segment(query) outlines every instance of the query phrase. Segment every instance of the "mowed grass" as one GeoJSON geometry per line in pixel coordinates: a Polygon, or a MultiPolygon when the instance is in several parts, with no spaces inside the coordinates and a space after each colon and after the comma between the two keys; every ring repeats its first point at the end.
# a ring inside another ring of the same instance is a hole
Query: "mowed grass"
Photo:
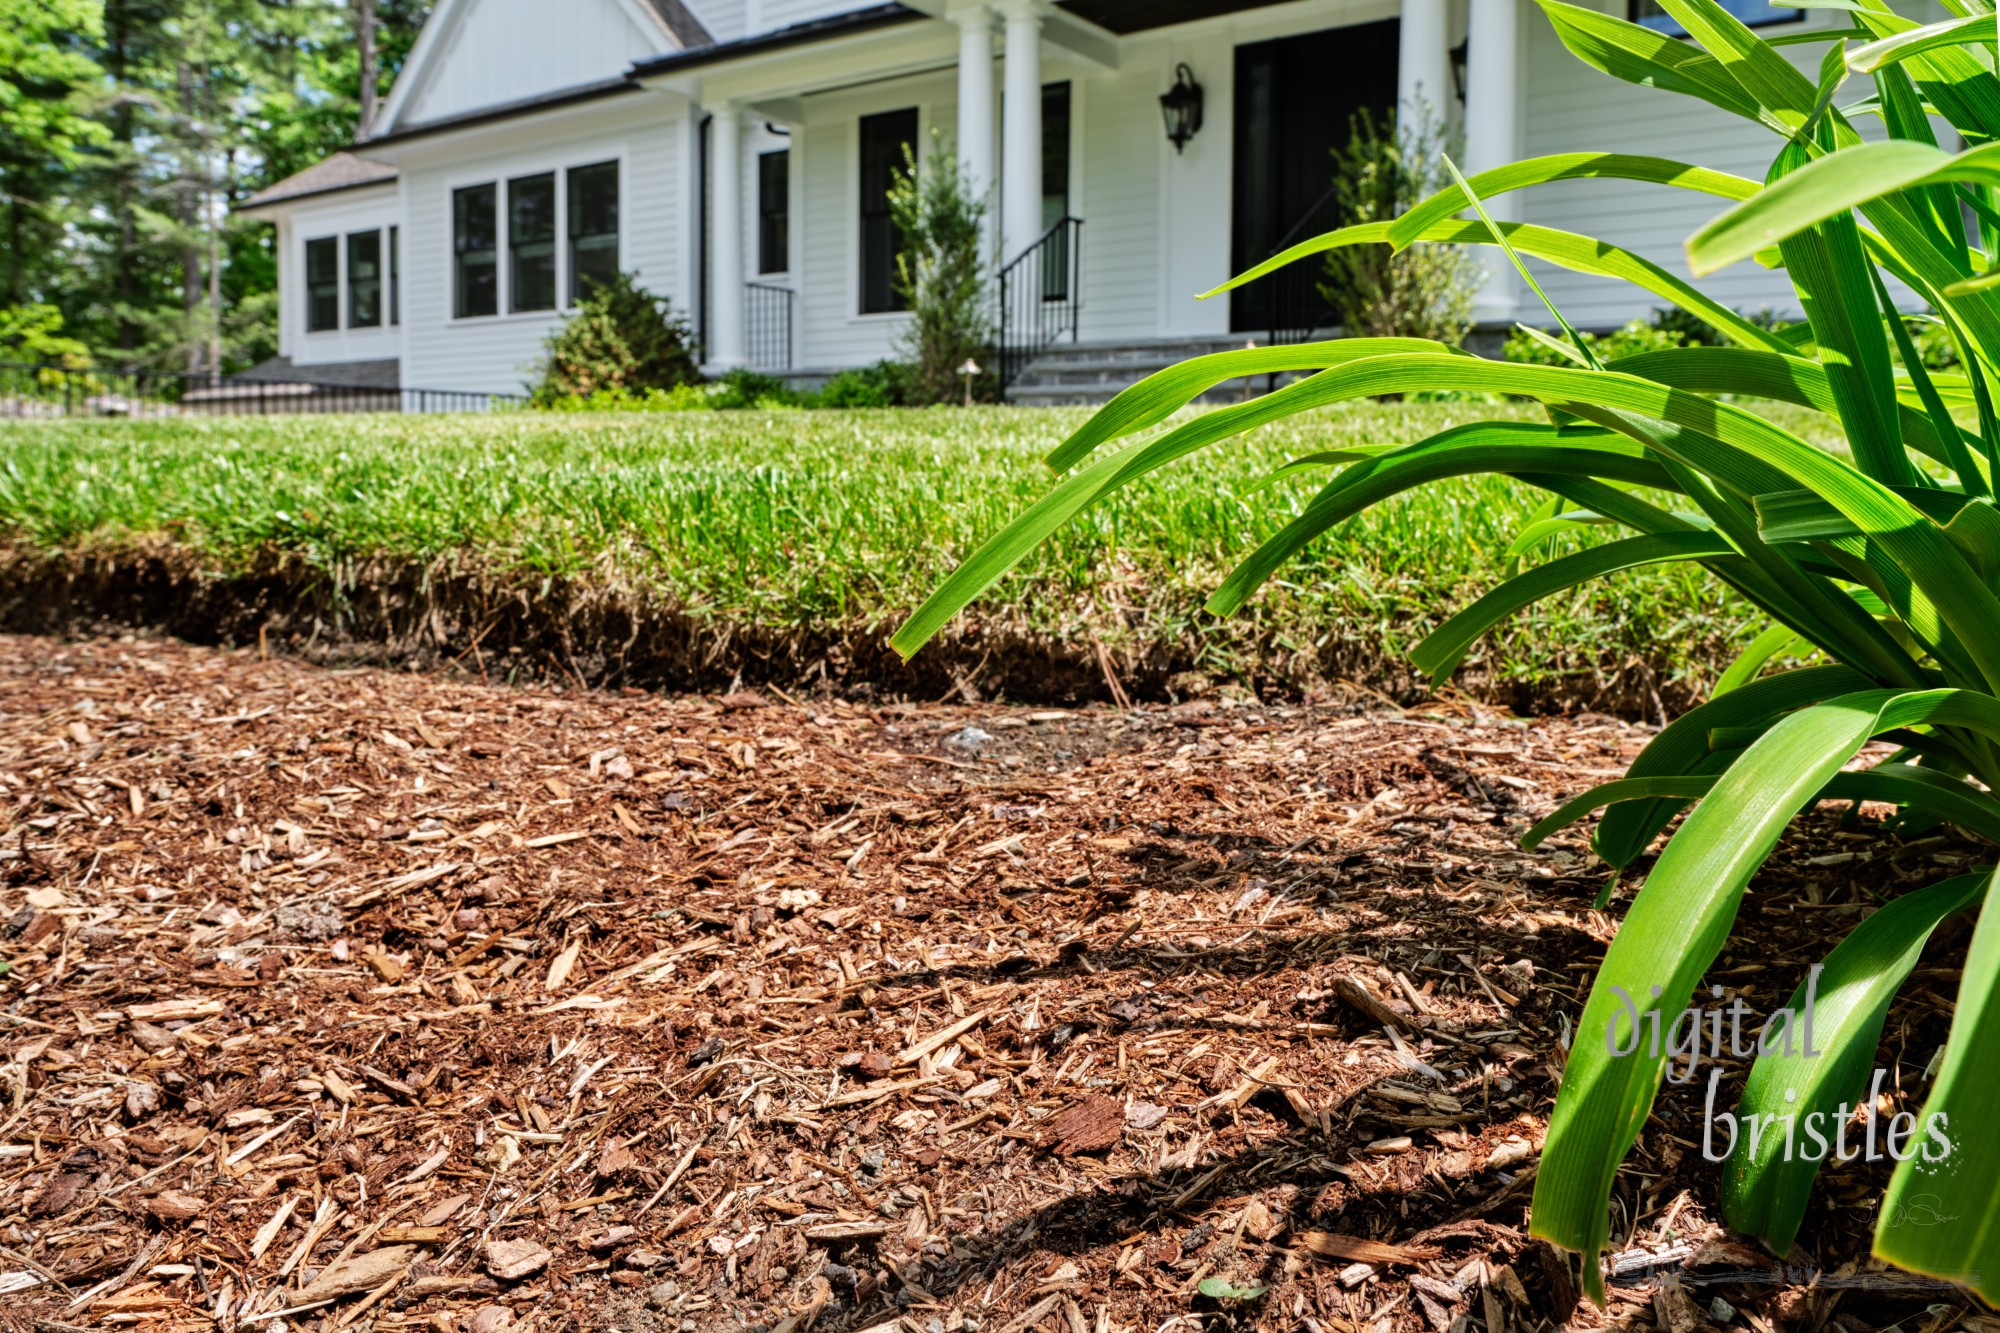
{"type": "MultiPolygon", "coordinates": [[[[886,634],[961,558],[1052,485],[1040,458],[1086,417],[1081,410],[972,409],[931,411],[327,417],[12,424],[0,432],[0,535],[15,546],[60,553],[176,542],[224,575],[279,550],[296,554],[340,582],[383,560],[486,570],[530,581],[549,574],[614,584],[694,615],[775,627],[828,627],[886,634]]],[[[1506,546],[1541,496],[1503,477],[1433,485],[1372,510],[1323,538],[1246,612],[1224,623],[1200,609],[1205,596],[1236,561],[1298,511],[1319,482],[1303,477],[1259,492],[1254,485],[1288,458],[1341,445],[1413,440],[1458,422],[1518,411],[1486,404],[1361,404],[1301,417],[1196,456],[1139,482],[1068,528],[975,608],[974,621],[1137,653],[1162,644],[1194,645],[1195,665],[1219,677],[1255,675],[1274,658],[1380,659],[1387,672],[1432,625],[1504,576],[1506,546]]],[[[1526,682],[1640,660],[1697,684],[1758,627],[1697,567],[1633,572],[1546,600],[1479,647],[1473,664],[1486,677],[1526,682]]]]}

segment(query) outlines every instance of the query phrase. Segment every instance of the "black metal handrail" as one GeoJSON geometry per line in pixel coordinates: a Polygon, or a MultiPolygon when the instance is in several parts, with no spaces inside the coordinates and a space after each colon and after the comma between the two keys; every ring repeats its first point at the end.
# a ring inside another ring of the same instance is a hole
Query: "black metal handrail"
{"type": "MultiPolygon", "coordinates": [[[[1263,278],[1269,294],[1270,346],[1308,341],[1333,312],[1321,290],[1324,273],[1324,263],[1301,260],[1263,278]]],[[[1269,258],[1281,254],[1306,236],[1332,230],[1337,220],[1336,186],[1331,187],[1295,221],[1271,249],[1269,258]]]]}
{"type": "Polygon", "coordinates": [[[1073,342],[1077,336],[1081,306],[1080,291],[1081,219],[1066,215],[1051,226],[1039,239],[998,272],[998,326],[999,382],[1003,390],[1017,378],[1027,363],[1066,334],[1073,342]]]}
{"type": "Polygon", "coordinates": [[[229,416],[380,412],[412,413],[485,411],[501,405],[525,403],[523,394],[239,378],[216,374],[0,361],[0,418],[229,416]]]}
{"type": "Polygon", "coordinates": [[[746,352],[750,368],[762,371],[786,371],[791,370],[794,344],[793,319],[795,292],[790,287],[753,281],[745,283],[746,352]]]}

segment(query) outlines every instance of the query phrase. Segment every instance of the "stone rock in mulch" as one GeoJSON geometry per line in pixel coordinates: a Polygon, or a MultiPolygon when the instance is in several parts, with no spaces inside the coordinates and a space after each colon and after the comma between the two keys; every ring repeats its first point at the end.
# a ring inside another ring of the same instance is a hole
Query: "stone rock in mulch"
{"type": "Polygon", "coordinates": [[[274,912],[274,920],[279,938],[291,941],[309,942],[330,939],[342,933],[346,924],[341,912],[322,897],[282,903],[274,912]]]}

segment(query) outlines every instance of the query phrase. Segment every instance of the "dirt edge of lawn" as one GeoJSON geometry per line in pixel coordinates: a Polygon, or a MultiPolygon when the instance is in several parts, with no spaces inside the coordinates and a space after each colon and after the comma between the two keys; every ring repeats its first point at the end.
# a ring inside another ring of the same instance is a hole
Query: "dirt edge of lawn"
{"type": "MultiPolygon", "coordinates": [[[[639,589],[591,580],[469,568],[456,562],[388,558],[345,564],[336,576],[300,553],[273,550],[232,571],[168,540],[95,549],[53,551],[0,540],[0,632],[79,636],[118,631],[158,632],[204,646],[257,646],[318,662],[461,669],[510,682],[554,678],[580,685],[694,691],[760,686],[914,699],[960,696],[1062,705],[1093,701],[1167,701],[1233,684],[1270,698],[1303,698],[1333,681],[1361,687],[1402,705],[1421,701],[1431,691],[1409,663],[1360,638],[1328,639],[1303,650],[1266,636],[1252,646],[1253,672],[1217,673],[1213,643],[1190,631],[1168,640],[1101,642],[988,620],[950,629],[907,664],[887,646],[894,623],[777,627],[700,614],[639,589]]],[[[1473,700],[1527,714],[1589,711],[1652,721],[1699,703],[1700,691],[1663,661],[1634,656],[1530,680],[1496,679],[1475,662],[1455,675],[1450,688],[1473,700]]]]}

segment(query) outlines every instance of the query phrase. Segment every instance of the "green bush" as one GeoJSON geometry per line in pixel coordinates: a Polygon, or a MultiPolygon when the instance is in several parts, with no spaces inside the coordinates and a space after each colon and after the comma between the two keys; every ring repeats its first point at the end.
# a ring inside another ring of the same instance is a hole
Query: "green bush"
{"type": "MultiPolygon", "coordinates": [[[[1378,247],[1337,249],[1326,253],[1321,293],[1337,313],[1344,332],[1351,336],[1408,336],[1457,343],[1471,327],[1473,302],[1480,283],[1481,270],[1463,246],[1445,245],[1395,251],[1378,247]]],[[[1333,189],[1339,217],[1348,225],[1387,224],[1447,183],[1440,159],[1445,137],[1428,106],[1421,106],[1416,125],[1405,133],[1392,115],[1379,125],[1367,108],[1353,115],[1348,142],[1336,151],[1333,189]]]]}
{"type": "MultiPolygon", "coordinates": [[[[1691,346],[1718,346],[1713,330],[1701,325],[1691,326],[1683,311],[1656,310],[1650,320],[1632,320],[1617,330],[1601,335],[1578,331],[1575,338],[1590,349],[1600,361],[1607,363],[1636,355],[1691,346]]],[[[1504,348],[1504,359],[1515,363],[1550,366],[1578,365],[1576,345],[1565,340],[1558,331],[1539,330],[1541,337],[1520,326],[1511,331],[1504,348]]]]}
{"type": "Polygon", "coordinates": [[[708,406],[718,410],[768,409],[798,407],[806,401],[776,376],[738,367],[727,372],[706,386],[709,397],[708,406]]]}
{"type": "Polygon", "coordinates": [[[882,360],[870,366],[839,371],[818,390],[814,405],[828,409],[889,407],[904,405],[908,368],[894,361],[882,360]]]}
{"type": "Polygon", "coordinates": [[[547,342],[545,360],[537,381],[529,387],[531,399],[538,406],[562,406],[570,400],[605,400],[621,397],[639,399],[653,391],[668,391],[699,381],[693,334],[685,320],[674,315],[666,301],[640,287],[634,275],[622,273],[596,287],[580,304],[577,311],[547,342]]]}
{"type": "MultiPolygon", "coordinates": [[[[2000,844],[2000,375],[2000,78],[1994,73],[1991,5],[1947,0],[1954,19],[1919,28],[1882,0],[1844,0],[1841,26],[1797,34],[1830,46],[1816,82],[1714,0],[1657,0],[1686,40],[1560,0],[1538,0],[1564,46],[1604,74],[1698,99],[1779,135],[1775,164],[1757,180],[1657,157],[1576,152],[1504,166],[1451,186],[1394,220],[1354,224],[1236,278],[1233,287],[1315,248],[1480,244],[1635,285],[1711,329],[1719,345],[1668,345],[1622,358],[1616,370],[1548,304],[1575,356],[1559,366],[1483,360],[1438,341],[1386,336],[1224,353],[1173,367],[1122,393],[1048,458],[1065,480],[960,566],[892,640],[910,654],[1054,531],[1107,495],[1165,463],[1306,409],[1386,394],[1442,390],[1515,396],[1542,404],[1546,423],[1501,419],[1460,425],[1413,444],[1327,448],[1280,467],[1278,477],[1339,470],[1209,598],[1211,612],[1237,610],[1292,557],[1380,501],[1449,476],[1502,472],[1551,493],[1552,503],[1513,546],[1586,523],[1632,534],[1547,560],[1444,619],[1412,657],[1441,682],[1486,631],[1536,600],[1625,569],[1667,563],[1696,564],[1766,618],[1767,628],[1716,685],[1712,699],[1662,729],[1621,778],[1575,798],[1527,834],[1527,846],[1602,807],[1593,846],[1619,871],[1637,864],[1684,811],[1616,930],[1577,1026],[1534,1183],[1532,1234],[1585,1254],[1584,1287],[1600,1304],[1616,1172],[1646,1125],[1699,985],[1723,950],[1750,882],[1795,816],[1824,800],[1894,807],[1906,829],[1948,824],[2000,844]],[[1701,193],[1730,206],[1687,242],[1693,273],[1773,257],[1792,282],[1810,328],[1781,331],[1732,311],[1658,264],[1606,242],[1526,223],[1493,223],[1473,205],[1511,189],[1616,178],[1701,193]],[[1210,412],[1099,457],[1100,448],[1161,424],[1209,388],[1239,375],[1311,373],[1267,397],[1210,412]],[[1958,351],[1954,370],[1931,369],[1891,299],[1888,277],[1915,291],[1958,351]],[[1783,405],[1817,412],[1843,439],[1828,449],[1792,429],[1783,405]],[[1954,156],[1936,146],[1934,115],[1971,148],[1954,156]],[[1873,85],[1845,110],[1834,97],[1850,77],[1873,85]],[[1851,768],[1877,738],[1894,753],[1851,768]],[[1869,143],[1855,125],[1876,118],[1886,136],[1869,143]]],[[[1870,1075],[1889,1005],[1941,923],[2000,894],[1992,866],[1895,896],[1856,924],[1789,1000],[1791,1024],[1755,1059],[1735,1109],[1722,1184],[1723,1216],[1782,1255],[1793,1248],[1828,1144],[1866,1106],[1870,1144],[1903,1142],[1873,1237],[1876,1256],[2000,1296],[2000,905],[1981,912],[1965,954],[1949,1038],[1919,1114],[1905,1110],[1880,1136],[1870,1075]]]]}

